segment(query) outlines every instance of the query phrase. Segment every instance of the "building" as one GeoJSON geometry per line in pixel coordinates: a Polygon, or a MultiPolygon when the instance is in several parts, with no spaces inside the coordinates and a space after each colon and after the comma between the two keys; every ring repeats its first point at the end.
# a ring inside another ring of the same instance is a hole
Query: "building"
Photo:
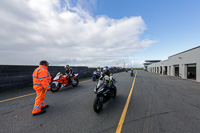
{"type": "Polygon", "coordinates": [[[148,66],[149,65],[153,63],[156,63],[162,61],[160,60],[146,60],[144,64],[143,62],[144,68],[144,70],[147,70],[148,66]]]}
{"type": "Polygon", "coordinates": [[[200,82],[200,46],[193,48],[188,50],[171,56],[166,60],[160,62],[154,63],[149,64],[147,67],[147,71],[152,72],[153,72],[165,75],[173,76],[177,76],[184,79],[192,79],[197,81],[200,82]]]}

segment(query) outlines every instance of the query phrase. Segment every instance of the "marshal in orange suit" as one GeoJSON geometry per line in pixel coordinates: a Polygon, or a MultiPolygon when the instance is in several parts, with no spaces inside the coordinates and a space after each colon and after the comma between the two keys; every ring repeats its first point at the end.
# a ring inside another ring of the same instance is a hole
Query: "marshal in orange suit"
{"type": "Polygon", "coordinates": [[[33,78],[33,89],[36,91],[37,95],[35,101],[34,107],[32,113],[34,115],[36,115],[41,114],[47,112],[43,109],[45,109],[50,106],[44,104],[46,103],[44,102],[45,98],[46,91],[50,89],[50,85],[51,79],[50,72],[49,74],[48,67],[49,63],[45,60],[41,60],[43,61],[40,61],[40,63],[39,67],[35,69],[32,76],[33,78]]]}

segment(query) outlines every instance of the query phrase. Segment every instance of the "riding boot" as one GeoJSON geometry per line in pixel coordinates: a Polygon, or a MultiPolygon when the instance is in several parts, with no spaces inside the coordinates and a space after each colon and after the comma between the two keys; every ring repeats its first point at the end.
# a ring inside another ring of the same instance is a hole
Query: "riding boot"
{"type": "Polygon", "coordinates": [[[71,78],[69,79],[68,80],[68,84],[72,84],[72,82],[71,78]]]}

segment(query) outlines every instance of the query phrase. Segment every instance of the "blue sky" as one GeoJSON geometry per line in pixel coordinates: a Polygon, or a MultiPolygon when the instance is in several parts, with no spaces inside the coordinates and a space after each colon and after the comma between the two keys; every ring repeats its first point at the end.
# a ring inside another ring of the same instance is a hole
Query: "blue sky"
{"type": "Polygon", "coordinates": [[[145,37],[147,36],[152,39],[158,42],[153,44],[150,47],[139,53],[134,55],[134,58],[139,60],[154,59],[159,59],[164,60],[168,58],[168,56],[193,48],[200,45],[200,0],[123,0],[125,1],[117,0],[99,0],[97,3],[97,8],[94,12],[94,15],[106,15],[112,18],[121,19],[119,18],[134,16],[141,16],[145,23],[147,28],[143,35],[145,37]]]}
{"type": "Polygon", "coordinates": [[[165,60],[172,55],[195,47],[200,45],[200,0],[111,0],[25,0],[2,0],[0,6],[0,56],[6,58],[0,58],[0,64],[21,65],[37,65],[39,61],[45,59],[49,61],[51,65],[64,65],[69,64],[75,66],[86,66],[93,67],[102,66],[123,66],[125,61],[127,67],[142,67],[145,60],[165,60]]]}

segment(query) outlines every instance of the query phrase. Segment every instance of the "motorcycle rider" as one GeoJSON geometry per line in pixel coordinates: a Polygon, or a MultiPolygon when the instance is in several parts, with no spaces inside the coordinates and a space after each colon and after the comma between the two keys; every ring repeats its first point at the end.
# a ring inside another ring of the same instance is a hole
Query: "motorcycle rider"
{"type": "Polygon", "coordinates": [[[67,75],[68,84],[71,84],[72,82],[71,78],[74,74],[74,72],[72,68],[71,69],[69,65],[67,65],[65,66],[66,70],[65,72],[68,76],[67,75]]]}
{"type": "Polygon", "coordinates": [[[111,74],[112,75],[110,72],[108,67],[106,65],[103,69],[103,73],[100,78],[101,81],[106,75],[109,77],[109,80],[106,80],[106,86],[111,89],[112,89],[113,85],[113,82],[111,74]]]}
{"type": "Polygon", "coordinates": [[[101,68],[99,67],[97,67],[97,72],[101,73],[101,68]]]}
{"type": "Polygon", "coordinates": [[[130,72],[131,76],[134,76],[134,71],[135,70],[131,69],[131,74],[130,72]]]}
{"type": "Polygon", "coordinates": [[[97,73],[99,73],[99,76],[102,74],[101,69],[100,67],[97,67],[97,73]]]}
{"type": "Polygon", "coordinates": [[[110,74],[111,74],[108,67],[106,65],[103,69],[103,72],[100,78],[102,80],[105,75],[108,75],[110,78],[110,74]]]}

